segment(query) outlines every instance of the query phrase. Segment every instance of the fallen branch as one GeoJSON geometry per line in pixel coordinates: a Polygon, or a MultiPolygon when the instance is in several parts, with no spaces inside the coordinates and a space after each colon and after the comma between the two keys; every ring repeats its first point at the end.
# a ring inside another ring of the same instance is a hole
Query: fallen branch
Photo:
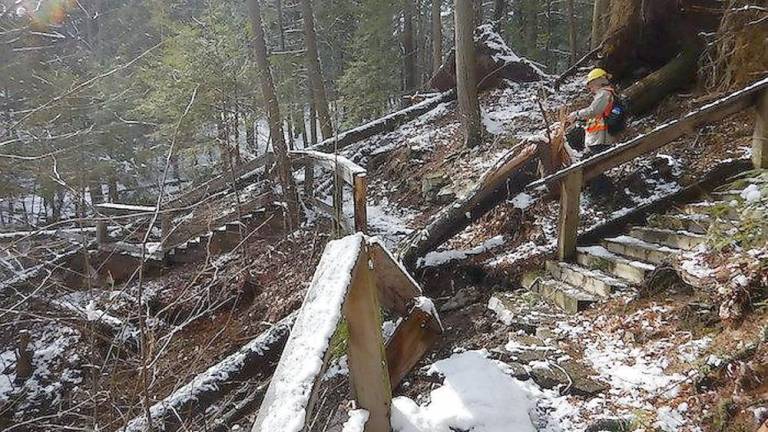
{"type": "MultiPolygon", "coordinates": [[[[240,383],[256,377],[268,377],[273,373],[289,335],[297,313],[292,313],[236,352],[195,377],[188,383],[154,405],[150,408],[153,430],[174,431],[182,427],[184,420],[205,412],[207,408],[216,403],[240,383]]],[[[141,432],[149,430],[146,415],[142,414],[130,421],[121,431],[126,432],[141,432]]]]}

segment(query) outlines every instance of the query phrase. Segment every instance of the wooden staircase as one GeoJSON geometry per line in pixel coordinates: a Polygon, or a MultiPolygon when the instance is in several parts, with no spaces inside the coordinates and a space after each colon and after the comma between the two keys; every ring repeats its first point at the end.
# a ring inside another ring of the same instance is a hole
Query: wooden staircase
{"type": "Polygon", "coordinates": [[[705,241],[707,231],[712,224],[725,223],[738,217],[737,212],[727,204],[734,200],[740,200],[739,191],[710,193],[707,199],[688,204],[664,214],[654,215],[648,218],[645,225],[631,226],[620,235],[602,238],[597,244],[576,246],[575,262],[547,261],[544,274],[524,279],[524,286],[570,313],[577,313],[600,301],[609,298],[615,291],[632,292],[648,278],[657,266],[671,264],[678,256],[695,249],[705,241]],[[711,216],[714,211],[718,216],[711,216]]]}

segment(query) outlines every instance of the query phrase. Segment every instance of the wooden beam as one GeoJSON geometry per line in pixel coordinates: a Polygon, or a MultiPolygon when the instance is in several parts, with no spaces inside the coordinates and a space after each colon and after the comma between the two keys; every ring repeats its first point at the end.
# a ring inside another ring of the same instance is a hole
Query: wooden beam
{"type": "Polygon", "coordinates": [[[370,257],[367,245],[361,255],[364,259],[357,271],[344,306],[344,312],[349,331],[348,350],[350,377],[353,388],[353,395],[359,407],[369,411],[369,418],[365,426],[365,432],[390,432],[391,387],[386,362],[386,356],[383,338],[381,331],[381,316],[375,279],[368,263],[370,257]]]}
{"type": "Polygon", "coordinates": [[[402,380],[430,349],[437,340],[442,332],[439,322],[430,314],[420,309],[413,309],[409,316],[400,324],[386,346],[386,353],[391,389],[395,390],[402,380]]]}
{"type": "Polygon", "coordinates": [[[561,182],[560,205],[560,217],[558,229],[558,259],[562,261],[567,261],[571,259],[575,256],[580,215],[580,197],[583,181],[582,171],[578,170],[571,173],[561,182]]]}
{"type": "Polygon", "coordinates": [[[657,149],[707,124],[715,122],[741,111],[753,105],[757,94],[768,88],[768,77],[688,114],[676,121],[661,125],[650,132],[613,147],[588,159],[584,160],[545,178],[531,183],[529,189],[552,183],[565,177],[575,171],[583,171],[583,180],[589,180],[606,171],[632,159],[657,149]]]}
{"type": "Polygon", "coordinates": [[[100,247],[104,244],[106,244],[109,240],[107,228],[107,224],[106,220],[96,220],[96,238],[98,246],[100,247]]]}
{"type": "Polygon", "coordinates": [[[756,122],[753,136],[752,153],[752,159],[754,167],[758,169],[768,169],[768,90],[763,90],[756,105],[756,122]]]}
{"type": "Polygon", "coordinates": [[[344,182],[352,186],[354,185],[354,176],[360,174],[365,174],[366,170],[343,156],[309,150],[297,150],[288,152],[294,166],[298,165],[303,166],[308,163],[323,167],[331,171],[338,170],[344,182]]]}
{"type": "Polygon", "coordinates": [[[354,213],[354,230],[357,232],[362,232],[367,235],[367,178],[366,174],[357,174],[354,176],[353,189],[354,213]]]}
{"type": "Polygon", "coordinates": [[[418,284],[397,261],[385,247],[379,241],[371,241],[370,246],[372,253],[377,287],[379,292],[379,299],[384,308],[402,317],[408,316],[410,308],[415,298],[422,295],[422,290],[418,284]]]}

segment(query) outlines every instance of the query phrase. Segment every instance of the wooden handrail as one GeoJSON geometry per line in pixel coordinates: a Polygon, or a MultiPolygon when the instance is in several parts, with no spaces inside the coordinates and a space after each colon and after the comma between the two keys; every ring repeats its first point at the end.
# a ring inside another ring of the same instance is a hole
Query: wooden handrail
{"type": "Polygon", "coordinates": [[[318,210],[334,219],[343,232],[350,234],[357,232],[367,233],[367,171],[350,160],[342,156],[311,150],[296,150],[288,152],[294,169],[305,168],[305,194],[310,198],[309,202],[316,206],[318,210]],[[339,179],[352,187],[353,193],[354,217],[354,226],[352,227],[344,220],[336,220],[335,213],[343,214],[341,207],[343,203],[343,187],[333,192],[333,207],[313,197],[314,189],[314,166],[319,166],[337,174],[339,179]]]}
{"type": "Polygon", "coordinates": [[[768,78],[766,78],[688,114],[677,120],[659,126],[653,130],[572,165],[546,177],[530,184],[528,188],[535,188],[547,184],[551,184],[577,171],[582,171],[584,181],[591,179],[610,169],[655,150],[689,133],[706,124],[718,121],[728,116],[741,111],[755,104],[756,98],[761,91],[768,88],[768,78]]]}
{"type": "Polygon", "coordinates": [[[576,249],[580,216],[580,194],[585,183],[608,170],[658,149],[687,134],[692,133],[705,124],[715,122],[752,106],[758,106],[753,145],[753,158],[755,166],[759,168],[768,168],[768,157],[763,157],[768,151],[768,77],[688,114],[677,120],[661,125],[650,132],[613,147],[588,159],[581,161],[544,178],[528,185],[528,189],[559,182],[560,194],[560,213],[558,229],[558,259],[562,261],[572,260],[576,253],[576,249]]]}

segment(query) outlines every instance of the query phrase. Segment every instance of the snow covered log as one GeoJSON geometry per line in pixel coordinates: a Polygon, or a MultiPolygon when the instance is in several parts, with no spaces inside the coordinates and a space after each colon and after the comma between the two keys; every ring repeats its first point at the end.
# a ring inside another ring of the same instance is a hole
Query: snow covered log
{"type": "MultiPolygon", "coordinates": [[[[498,87],[504,79],[519,82],[525,82],[540,81],[545,77],[544,73],[528,60],[518,57],[505,43],[499,34],[494,32],[490,23],[476,28],[474,33],[475,45],[475,67],[479,90],[498,87]]],[[[447,91],[456,88],[456,75],[455,48],[449,54],[440,69],[434,74],[429,83],[430,87],[439,91],[447,91]]]]}
{"type": "MultiPolygon", "coordinates": [[[[191,381],[151,407],[150,414],[152,418],[153,430],[174,431],[182,427],[185,420],[205,412],[208,407],[214,404],[240,383],[258,377],[267,377],[273,373],[287,340],[298,313],[294,312],[278,322],[272,327],[222,361],[195,377],[191,381]]],[[[148,430],[146,416],[142,414],[130,421],[121,431],[126,432],[142,432],[148,430]]]]}
{"type": "Polygon", "coordinates": [[[339,150],[358,142],[381,133],[394,131],[399,126],[420,116],[432,110],[442,103],[451,101],[455,99],[456,95],[455,91],[446,91],[438,96],[431,98],[399,111],[395,112],[352,129],[345,131],[327,139],[309,148],[311,150],[315,150],[328,153],[333,153],[335,148],[339,150]]]}
{"type": "Polygon", "coordinates": [[[402,261],[409,270],[415,268],[417,259],[436,249],[471,223],[477,220],[510,196],[522,191],[537,176],[539,145],[525,142],[512,149],[481,177],[477,185],[463,197],[446,207],[434,216],[423,229],[415,231],[400,253],[402,261]]]}

